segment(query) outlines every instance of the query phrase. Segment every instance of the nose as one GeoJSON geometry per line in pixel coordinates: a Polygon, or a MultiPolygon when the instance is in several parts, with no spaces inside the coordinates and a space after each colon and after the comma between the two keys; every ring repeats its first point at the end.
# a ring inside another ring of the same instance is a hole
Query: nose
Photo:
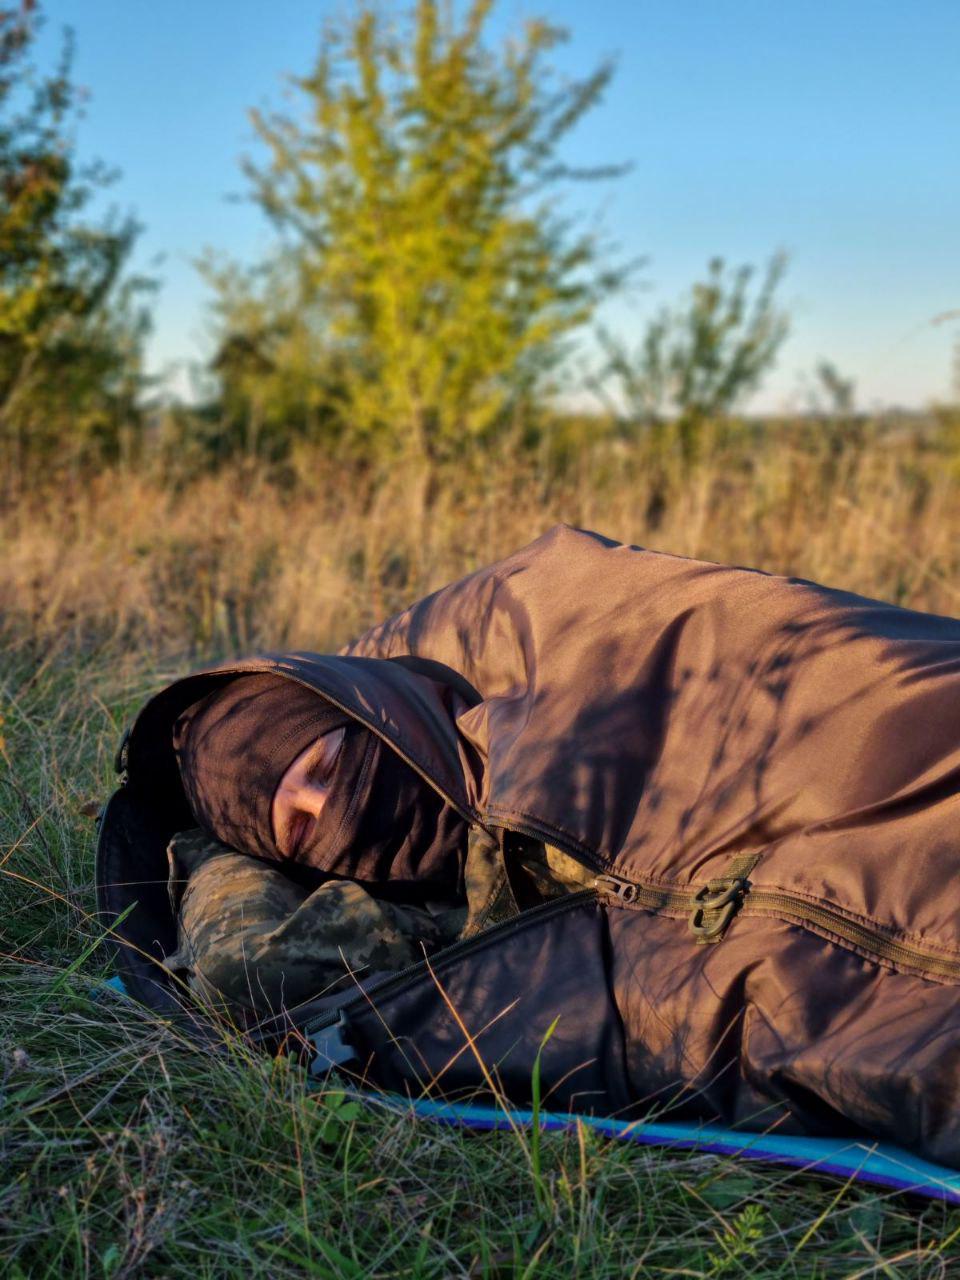
{"type": "Polygon", "coordinates": [[[342,728],[315,740],[295,759],[282,776],[272,801],[271,818],[274,837],[287,856],[292,856],[307,837],[308,830],[320,817],[328,799],[333,768],[345,733],[342,728]]]}
{"type": "Polygon", "coordinates": [[[299,781],[285,780],[277,792],[272,809],[272,823],[275,836],[284,855],[294,857],[305,841],[311,838],[311,833],[319,820],[328,797],[329,787],[323,784],[305,780],[299,781]]]}

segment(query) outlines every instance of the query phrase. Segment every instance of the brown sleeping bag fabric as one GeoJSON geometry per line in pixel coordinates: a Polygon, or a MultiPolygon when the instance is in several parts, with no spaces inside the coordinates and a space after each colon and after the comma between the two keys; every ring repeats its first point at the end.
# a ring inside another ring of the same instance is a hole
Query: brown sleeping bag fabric
{"type": "MultiPolygon", "coordinates": [[[[477,831],[498,845],[510,876],[531,842],[555,848],[593,875],[593,887],[525,907],[404,979],[346,1003],[341,1018],[367,1080],[400,1090],[483,1091],[493,1079],[516,1103],[527,1101],[536,1054],[547,1105],[615,1114],[713,1115],[743,1127],[872,1134],[960,1167],[960,621],[899,608],[804,581],[661,554],[560,525],[518,552],[431,595],[333,655],[285,652],[232,663],[168,687],[145,707],[129,739],[128,784],[147,807],[162,777],[176,785],[167,747],[174,717],[208,688],[241,672],[270,672],[307,686],[377,735],[477,831]]],[[[104,858],[104,880],[122,882],[121,854],[104,858]]],[[[372,865],[357,848],[351,876],[363,883],[372,865]]],[[[121,889],[104,897],[107,915],[126,905],[121,889]]]]}

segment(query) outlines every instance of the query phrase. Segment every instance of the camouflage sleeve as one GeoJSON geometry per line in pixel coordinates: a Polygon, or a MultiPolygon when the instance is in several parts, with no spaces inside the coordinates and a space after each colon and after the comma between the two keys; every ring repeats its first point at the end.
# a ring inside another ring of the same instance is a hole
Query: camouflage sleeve
{"type": "MultiPolygon", "coordinates": [[[[414,963],[460,937],[473,936],[519,913],[499,846],[484,833],[471,833],[466,864],[466,905],[402,905],[379,899],[357,882],[331,879],[311,892],[286,876],[281,867],[236,852],[198,829],[176,834],[168,848],[170,901],[178,926],[177,949],[164,963],[191,991],[242,1020],[279,1013],[376,972],[393,972],[414,963]]],[[[584,887],[594,874],[559,851],[538,845],[519,852],[514,872],[527,876],[534,901],[584,887]]]]}
{"type": "Polygon", "coordinates": [[[458,936],[465,912],[447,912],[438,917],[423,909],[380,901],[354,881],[330,881],[310,892],[286,877],[280,869],[231,850],[197,831],[175,836],[169,851],[172,893],[177,900],[178,947],[166,961],[167,968],[185,980],[192,991],[216,1003],[224,1002],[232,1014],[263,1016],[285,1010],[374,971],[394,971],[415,962],[458,936]]]}

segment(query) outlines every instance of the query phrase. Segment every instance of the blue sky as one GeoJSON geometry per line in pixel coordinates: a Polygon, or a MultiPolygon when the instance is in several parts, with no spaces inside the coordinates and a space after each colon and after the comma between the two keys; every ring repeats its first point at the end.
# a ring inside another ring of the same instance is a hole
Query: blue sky
{"type": "MultiPolygon", "coordinates": [[[[793,333],[755,405],[773,409],[804,404],[804,387],[818,359],[829,358],[856,380],[861,405],[920,405],[949,396],[953,344],[960,339],[960,322],[932,325],[932,318],[960,305],[960,0],[548,0],[501,0],[490,29],[495,40],[536,14],[569,27],[572,39],[555,58],[564,73],[581,74],[603,56],[616,55],[619,69],[605,100],[571,137],[565,154],[571,162],[630,161],[631,173],[611,184],[579,187],[567,204],[599,224],[625,257],[644,255],[643,288],[607,307],[605,323],[635,338],[659,303],[675,301],[717,253],[734,262],[762,262],[778,248],[791,257],[782,297],[793,315],[793,333]]],[[[208,351],[204,288],[190,262],[209,244],[251,261],[269,245],[270,233],[254,206],[230,198],[245,192],[238,159],[255,147],[245,111],[252,105],[281,105],[284,73],[308,69],[325,19],[355,6],[311,0],[49,0],[42,50],[52,51],[65,24],[77,37],[76,77],[92,94],[80,132],[81,150],[122,170],[110,198],[144,222],[137,264],[153,266],[163,283],[149,356],[154,370],[184,368],[208,351]]]]}

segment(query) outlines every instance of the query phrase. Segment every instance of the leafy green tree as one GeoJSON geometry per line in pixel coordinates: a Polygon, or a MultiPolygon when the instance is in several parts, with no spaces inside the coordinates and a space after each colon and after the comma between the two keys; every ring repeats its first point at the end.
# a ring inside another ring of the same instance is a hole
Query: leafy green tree
{"type": "Polygon", "coordinates": [[[139,300],[148,282],[122,277],[137,229],[132,220],[95,223],[84,216],[86,204],[109,177],[100,166],[79,167],[70,130],[78,111],[78,92],[70,79],[70,43],[67,39],[59,67],[52,74],[39,74],[29,59],[39,20],[35,4],[26,2],[18,9],[0,8],[0,442],[6,477],[23,477],[33,468],[117,455],[138,420],[141,344],[147,321],[139,300]]]}
{"type": "Polygon", "coordinates": [[[665,424],[671,423],[685,460],[692,461],[699,448],[705,424],[730,414],[761,384],[788,333],[788,317],[776,304],[775,294],[787,264],[779,254],[771,260],[756,291],[751,290],[754,268],[744,265],[730,272],[721,258],[711,260],[706,279],[693,285],[688,302],[675,309],[665,308],[651,322],[638,348],[631,353],[618,339],[602,335],[607,357],[605,376],[613,386],[628,429],[649,428],[656,439],[663,439],[665,424]]]}
{"type": "Polygon", "coordinates": [[[203,440],[213,461],[239,453],[274,461],[284,456],[294,438],[331,444],[341,435],[344,388],[341,364],[320,313],[300,294],[297,262],[284,254],[248,270],[220,256],[209,254],[198,264],[213,293],[213,323],[218,345],[209,369],[218,383],[216,412],[211,414],[203,440]]]}
{"type": "MultiPolygon", "coordinates": [[[[295,324],[310,327],[327,354],[318,362],[336,432],[371,455],[432,460],[455,456],[533,415],[535,400],[566,353],[568,340],[624,273],[602,268],[599,242],[557,211],[556,188],[563,179],[602,176],[616,170],[574,171],[562,164],[557,151],[566,134],[602,95],[612,71],[606,62],[581,80],[562,83],[551,69],[549,56],[565,33],[543,22],[529,22],[520,38],[494,49],[484,39],[492,0],[473,0],[459,19],[452,5],[423,0],[398,20],[367,4],[325,33],[313,72],[293,82],[303,109],[291,115],[252,113],[255,126],[269,153],[264,165],[247,164],[256,199],[279,228],[297,270],[295,324]]],[[[220,360],[233,334],[221,334],[220,360]]]]}

